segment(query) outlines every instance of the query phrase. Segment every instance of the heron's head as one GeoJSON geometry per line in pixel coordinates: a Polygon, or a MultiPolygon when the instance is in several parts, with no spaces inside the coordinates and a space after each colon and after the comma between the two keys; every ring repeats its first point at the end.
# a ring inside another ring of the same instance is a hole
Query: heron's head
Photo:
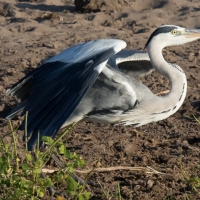
{"type": "Polygon", "coordinates": [[[161,26],[154,31],[148,40],[145,46],[145,48],[151,46],[151,45],[155,47],[152,48],[157,48],[154,46],[160,47],[161,49],[168,46],[174,46],[184,44],[190,42],[191,42],[200,38],[200,30],[198,29],[188,29],[181,27],[173,25],[164,25],[162,26],[161,26]]]}

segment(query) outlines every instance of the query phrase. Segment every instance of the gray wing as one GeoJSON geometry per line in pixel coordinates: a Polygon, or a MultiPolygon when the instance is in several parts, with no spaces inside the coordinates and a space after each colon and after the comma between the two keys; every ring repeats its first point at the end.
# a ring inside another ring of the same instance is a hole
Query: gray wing
{"type": "Polygon", "coordinates": [[[131,78],[127,75],[123,74],[118,70],[108,66],[103,69],[102,74],[100,74],[92,87],[88,92],[79,106],[77,112],[84,113],[86,120],[93,121],[100,123],[115,123],[120,122],[123,118],[123,114],[132,109],[137,105],[138,99],[141,97],[137,95],[133,86],[132,87],[133,83],[137,84],[138,81],[131,78]]]}
{"type": "Polygon", "coordinates": [[[121,51],[109,59],[108,64],[113,67],[120,70],[121,72],[129,75],[135,78],[139,78],[148,74],[152,72],[153,70],[148,53],[140,51],[134,50],[123,50],[121,51]]]}
{"type": "MultiPolygon", "coordinates": [[[[74,46],[53,57],[24,77],[10,89],[7,90],[7,95],[15,95],[22,99],[23,99],[22,103],[10,113],[7,117],[8,120],[20,112],[23,117],[28,111],[28,138],[32,132],[32,135],[28,144],[30,150],[38,137],[38,131],[40,131],[40,136],[54,136],[64,123],[70,116],[76,108],[88,90],[93,84],[105,66],[109,58],[126,46],[125,42],[121,40],[108,39],[106,40],[98,40],[85,43],[74,46]]],[[[22,129],[25,125],[25,122],[22,123],[22,129]]]]}

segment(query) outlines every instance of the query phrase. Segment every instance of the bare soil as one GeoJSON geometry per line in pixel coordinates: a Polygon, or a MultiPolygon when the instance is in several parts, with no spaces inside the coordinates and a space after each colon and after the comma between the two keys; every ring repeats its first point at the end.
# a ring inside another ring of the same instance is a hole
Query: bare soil
{"type": "MultiPolygon", "coordinates": [[[[194,192],[184,179],[183,170],[190,177],[199,165],[200,149],[200,125],[194,119],[193,114],[200,120],[200,42],[196,41],[183,46],[166,48],[163,52],[165,59],[182,67],[187,76],[188,84],[187,96],[183,105],[177,113],[165,120],[156,123],[152,123],[136,129],[132,126],[125,127],[84,122],[78,124],[73,131],[68,141],[69,149],[75,152],[87,161],[85,169],[92,168],[98,161],[98,167],[124,166],[137,167],[149,167],[166,174],[149,174],[142,171],[114,171],[103,173],[93,173],[90,180],[101,184],[104,190],[114,194],[113,199],[115,199],[116,187],[119,182],[123,199],[152,199],[156,200],[165,199],[200,199],[199,191],[194,192]]],[[[76,11],[73,0],[50,0],[18,1],[9,0],[0,2],[0,59],[1,63],[0,70],[0,130],[2,134],[6,133],[9,129],[5,116],[16,104],[19,100],[5,96],[6,89],[39,64],[42,60],[71,46],[78,43],[100,38],[119,38],[127,41],[127,49],[143,49],[148,38],[155,28],[163,24],[173,24],[189,28],[200,28],[200,0],[184,0],[180,1],[164,0],[155,1],[151,0],[146,1],[140,0],[127,1],[122,3],[108,0],[105,9],[96,9],[97,4],[94,4],[94,9],[90,8],[89,13],[76,11]]],[[[140,80],[156,93],[169,89],[169,81],[155,72],[140,80]]],[[[105,199],[102,193],[102,189],[97,187],[89,187],[94,200],[105,199]]],[[[21,124],[21,119],[13,120],[14,125],[21,124]]],[[[196,176],[200,175],[198,170],[196,176]]]]}
{"type": "Polygon", "coordinates": [[[122,10],[124,6],[129,6],[129,1],[123,0],[109,0],[111,1],[105,0],[75,0],[75,6],[77,11],[88,12],[98,12],[111,11],[115,10],[116,11],[120,11],[122,10]]]}

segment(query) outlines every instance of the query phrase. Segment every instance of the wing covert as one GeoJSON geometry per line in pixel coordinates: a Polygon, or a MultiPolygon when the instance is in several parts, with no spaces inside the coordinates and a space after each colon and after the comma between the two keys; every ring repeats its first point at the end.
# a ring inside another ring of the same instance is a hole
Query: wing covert
{"type": "Polygon", "coordinates": [[[139,78],[152,72],[153,70],[148,53],[142,51],[134,50],[122,50],[113,56],[109,59],[108,64],[113,67],[120,70],[121,72],[129,75],[135,78],[139,78]]]}
{"type": "MultiPolygon", "coordinates": [[[[8,95],[17,95],[18,89],[24,87],[22,86],[28,82],[26,80],[31,80],[32,87],[30,89],[28,98],[14,110],[16,114],[18,110],[22,111],[22,104],[24,108],[21,114],[23,116],[28,110],[28,136],[32,135],[27,146],[31,149],[38,136],[38,131],[40,131],[40,136],[54,136],[64,123],[68,119],[90,87],[91,87],[106,64],[109,58],[126,46],[125,41],[108,39],[106,40],[99,40],[74,46],[53,57],[31,72],[17,83],[10,89],[7,92],[8,95]]],[[[9,119],[13,115],[12,111],[7,117],[9,119]]],[[[22,123],[22,129],[25,125],[25,122],[22,123]]],[[[30,81],[29,82],[28,81],[30,87],[30,81]]]]}

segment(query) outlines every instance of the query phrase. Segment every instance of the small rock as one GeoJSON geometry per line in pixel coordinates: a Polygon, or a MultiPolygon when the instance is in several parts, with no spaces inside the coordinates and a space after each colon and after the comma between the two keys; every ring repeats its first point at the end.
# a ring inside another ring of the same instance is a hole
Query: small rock
{"type": "Polygon", "coordinates": [[[137,145],[133,143],[129,143],[127,144],[126,144],[124,148],[124,152],[127,154],[134,154],[137,150],[137,145]]]}
{"type": "Polygon", "coordinates": [[[153,187],[154,181],[150,180],[148,180],[147,183],[147,188],[150,189],[153,187]]]}
{"type": "Polygon", "coordinates": [[[114,145],[112,144],[114,143],[111,139],[109,142],[108,140],[108,145],[109,147],[114,145]]]}
{"type": "Polygon", "coordinates": [[[101,167],[102,166],[101,162],[98,162],[96,165],[96,167],[101,167]]]}
{"type": "Polygon", "coordinates": [[[59,45],[56,43],[54,43],[53,46],[54,49],[57,49],[59,45]]]}
{"type": "Polygon", "coordinates": [[[185,140],[183,141],[183,145],[188,146],[188,142],[189,141],[185,140]]]}
{"type": "Polygon", "coordinates": [[[50,48],[54,48],[54,44],[49,44],[43,43],[42,46],[45,47],[50,48]]]}
{"type": "Polygon", "coordinates": [[[194,53],[190,53],[189,56],[189,58],[188,58],[191,63],[193,61],[195,57],[194,53]]]}
{"type": "Polygon", "coordinates": [[[124,127],[121,129],[122,133],[126,133],[126,129],[124,127]]]}
{"type": "Polygon", "coordinates": [[[141,186],[140,185],[136,185],[134,188],[134,190],[139,190],[141,186]]]}
{"type": "Polygon", "coordinates": [[[155,192],[159,192],[160,190],[160,186],[158,185],[154,185],[152,188],[153,191],[155,192]]]}

